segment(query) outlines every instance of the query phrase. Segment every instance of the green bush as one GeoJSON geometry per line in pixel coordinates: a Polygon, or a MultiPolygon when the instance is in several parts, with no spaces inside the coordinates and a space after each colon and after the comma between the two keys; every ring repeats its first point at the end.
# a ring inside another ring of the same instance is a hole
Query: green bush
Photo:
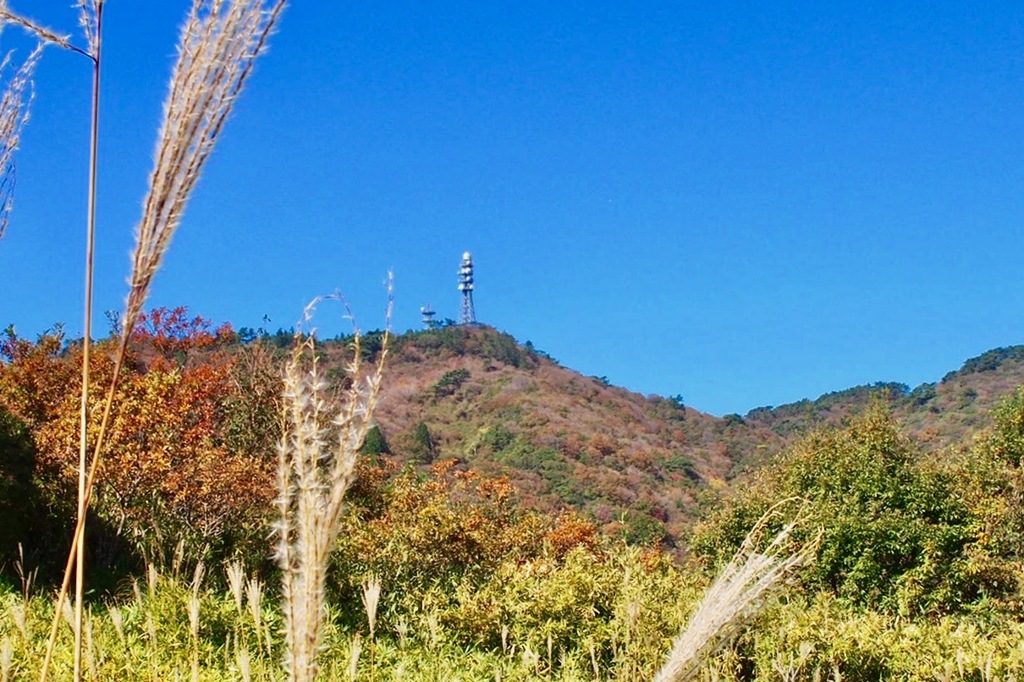
{"type": "Polygon", "coordinates": [[[964,500],[977,518],[979,549],[976,553],[975,570],[988,583],[986,592],[995,596],[1006,595],[1017,599],[1019,605],[1024,603],[1024,597],[1017,586],[1021,562],[1024,558],[1024,469],[1021,462],[1024,457],[1024,388],[1021,388],[994,410],[994,427],[976,440],[975,445],[960,458],[954,471],[962,484],[964,500]]]}
{"type": "Polygon", "coordinates": [[[423,464],[428,464],[432,463],[437,453],[437,447],[429,428],[425,422],[419,422],[411,435],[411,443],[408,454],[411,462],[423,464]]]}
{"type": "Polygon", "coordinates": [[[481,443],[490,449],[490,453],[498,453],[508,448],[514,442],[516,437],[514,433],[503,424],[498,424],[488,429],[482,438],[481,443]]]}
{"type": "Polygon", "coordinates": [[[727,507],[697,530],[692,548],[699,555],[717,562],[730,556],[754,521],[777,501],[793,497],[805,499],[804,537],[823,533],[818,559],[805,575],[805,582],[811,589],[823,589],[855,603],[903,613],[959,611],[985,594],[986,586],[976,569],[976,518],[962,499],[950,475],[936,468],[917,465],[911,444],[901,436],[886,408],[877,404],[847,428],[827,430],[812,434],[753,479],[727,507]]]}
{"type": "Polygon", "coordinates": [[[1024,465],[1024,387],[1021,387],[1009,398],[994,410],[995,428],[989,437],[985,440],[984,445],[992,454],[1008,464],[1019,469],[1024,465]]]}

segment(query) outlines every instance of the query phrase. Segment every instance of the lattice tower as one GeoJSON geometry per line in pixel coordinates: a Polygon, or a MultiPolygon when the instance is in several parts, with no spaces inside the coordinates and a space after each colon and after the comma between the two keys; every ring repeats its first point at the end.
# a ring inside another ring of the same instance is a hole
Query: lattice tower
{"type": "Polygon", "coordinates": [[[462,293],[462,301],[460,319],[460,325],[472,325],[476,323],[475,312],[473,300],[474,278],[474,268],[471,253],[467,251],[463,254],[461,266],[459,272],[459,281],[458,288],[462,293]]]}

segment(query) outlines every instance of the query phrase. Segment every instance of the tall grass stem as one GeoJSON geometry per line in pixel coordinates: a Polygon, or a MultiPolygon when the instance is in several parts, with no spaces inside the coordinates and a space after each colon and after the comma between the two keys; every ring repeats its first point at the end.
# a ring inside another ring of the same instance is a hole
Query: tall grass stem
{"type": "MultiPolygon", "coordinates": [[[[265,9],[264,0],[193,0],[190,12],[182,28],[170,88],[158,137],[156,159],[136,236],[129,290],[113,371],[93,452],[58,600],[58,609],[64,603],[84,530],[84,524],[104,454],[103,448],[119,379],[132,333],[147,298],[152,280],[162,261],[174,232],[179,225],[186,205],[232,109],[285,6],[285,0],[272,0],[265,9]]],[[[45,682],[56,641],[58,621],[55,617],[41,675],[41,682],[45,682]]]]}
{"type": "Polygon", "coordinates": [[[83,539],[78,542],[76,556],[75,635],[74,672],[74,682],[81,680],[82,666],[82,626],[84,595],[85,554],[84,550],[85,506],[88,458],[88,442],[87,435],[90,387],[90,355],[91,349],[96,209],[99,112],[99,98],[101,77],[102,16],[103,1],[98,0],[92,5],[93,13],[87,12],[83,3],[83,21],[92,28],[87,30],[90,44],[94,49],[92,53],[93,75],[92,83],[86,249],[85,272],[82,370],[80,400],[78,509],[77,524],[82,526],[83,539]]]}
{"type": "MultiPolygon", "coordinates": [[[[295,336],[292,353],[283,375],[283,435],[279,445],[278,486],[277,558],[281,573],[286,646],[285,664],[290,681],[313,682],[319,673],[318,657],[326,612],[325,597],[326,577],[331,551],[339,535],[343,498],[353,480],[358,453],[370,427],[377,402],[389,345],[389,332],[386,328],[381,349],[373,370],[363,376],[361,338],[357,330],[354,337],[351,361],[345,366],[349,385],[336,408],[327,397],[327,383],[319,366],[314,332],[307,331],[319,298],[308,305],[295,336]]],[[[365,594],[366,606],[375,628],[376,607],[380,583],[375,594],[365,594]]],[[[392,302],[389,280],[388,329],[392,302]]],[[[353,654],[353,675],[359,657],[353,654]]]]}

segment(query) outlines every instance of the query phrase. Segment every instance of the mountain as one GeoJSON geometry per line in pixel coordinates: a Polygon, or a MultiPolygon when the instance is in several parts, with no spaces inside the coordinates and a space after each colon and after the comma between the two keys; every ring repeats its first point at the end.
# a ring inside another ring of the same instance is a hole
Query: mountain
{"type": "MultiPolygon", "coordinates": [[[[787,405],[754,409],[745,415],[713,417],[664,397],[641,395],[565,368],[542,352],[490,327],[450,327],[404,334],[393,339],[377,420],[388,450],[400,459],[423,462],[452,457],[483,473],[506,476],[517,485],[526,504],[549,511],[572,506],[592,515],[605,529],[639,542],[660,540],[670,544],[685,533],[709,501],[725,490],[736,476],[761,464],[806,431],[825,425],[837,425],[863,410],[872,399],[888,399],[898,420],[931,451],[959,445],[988,424],[989,409],[1024,380],[1024,347],[997,349],[969,361],[937,383],[911,388],[894,382],[852,388],[787,405]]],[[[371,353],[380,336],[367,338],[371,353]]]]}
{"type": "Polygon", "coordinates": [[[937,383],[925,383],[912,389],[904,383],[881,382],[828,393],[814,400],[804,400],[776,407],[763,407],[752,410],[743,418],[750,424],[769,429],[787,442],[810,429],[826,425],[838,425],[861,411],[874,399],[885,399],[906,432],[928,451],[934,452],[944,449],[968,444],[975,433],[991,425],[990,411],[1009,394],[1024,383],[1024,345],[991,350],[968,360],[957,370],[948,373],[937,383]]]}
{"type": "MultiPolygon", "coordinates": [[[[571,505],[590,513],[609,530],[619,530],[636,541],[676,537],[695,518],[703,491],[724,488],[734,465],[751,446],[749,428],[742,429],[660,397],[648,397],[609,385],[602,378],[586,377],[564,367],[536,349],[518,345],[512,337],[487,327],[450,327],[400,336],[394,341],[377,418],[392,451],[430,458],[456,457],[483,473],[505,475],[518,486],[526,503],[547,510],[571,505]],[[423,444],[423,428],[429,433],[430,448],[423,444]]],[[[763,428],[763,439],[780,440],[763,428]]]]}

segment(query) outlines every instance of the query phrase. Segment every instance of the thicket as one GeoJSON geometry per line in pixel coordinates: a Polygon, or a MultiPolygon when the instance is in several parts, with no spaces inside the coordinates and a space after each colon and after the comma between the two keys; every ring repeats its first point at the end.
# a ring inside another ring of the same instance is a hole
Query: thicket
{"type": "MultiPolygon", "coordinates": [[[[180,541],[193,559],[204,555],[223,558],[242,551],[254,566],[256,556],[265,553],[265,524],[278,430],[280,381],[271,357],[258,348],[235,345],[229,328],[213,329],[199,316],[182,323],[184,311],[158,310],[146,314],[137,327],[118,389],[108,437],[109,453],[93,510],[98,524],[89,544],[94,574],[107,586],[117,575],[139,569],[144,558],[169,557],[180,541]]],[[[79,409],[75,396],[80,384],[81,343],[67,341],[59,329],[29,342],[9,329],[0,347],[0,469],[5,490],[0,513],[8,511],[1,525],[12,532],[29,524],[39,527],[18,537],[28,558],[48,578],[58,570],[55,548],[66,545],[69,518],[73,518],[79,409]]],[[[90,361],[92,377],[109,382],[112,369],[109,350],[115,339],[100,342],[90,361]]],[[[89,408],[94,414],[102,408],[101,397],[93,395],[89,408]]],[[[96,435],[94,428],[87,433],[91,444],[96,435]]],[[[4,551],[17,545],[12,537],[4,551]]]]}
{"type": "Polygon", "coordinates": [[[806,594],[827,594],[846,603],[893,615],[926,616],[969,612],[983,605],[1002,605],[1010,614],[1019,596],[1018,575],[1022,548],[1019,520],[1023,507],[1020,495],[1020,427],[1024,417],[1024,401],[1020,393],[998,410],[998,427],[967,452],[942,465],[934,458],[919,458],[912,441],[904,437],[885,407],[879,402],[845,428],[826,429],[811,434],[771,464],[759,471],[726,506],[695,530],[692,551],[714,564],[736,548],[750,524],[779,499],[795,497],[806,501],[807,522],[799,532],[808,533],[819,527],[823,535],[816,563],[800,576],[806,594]]]}

